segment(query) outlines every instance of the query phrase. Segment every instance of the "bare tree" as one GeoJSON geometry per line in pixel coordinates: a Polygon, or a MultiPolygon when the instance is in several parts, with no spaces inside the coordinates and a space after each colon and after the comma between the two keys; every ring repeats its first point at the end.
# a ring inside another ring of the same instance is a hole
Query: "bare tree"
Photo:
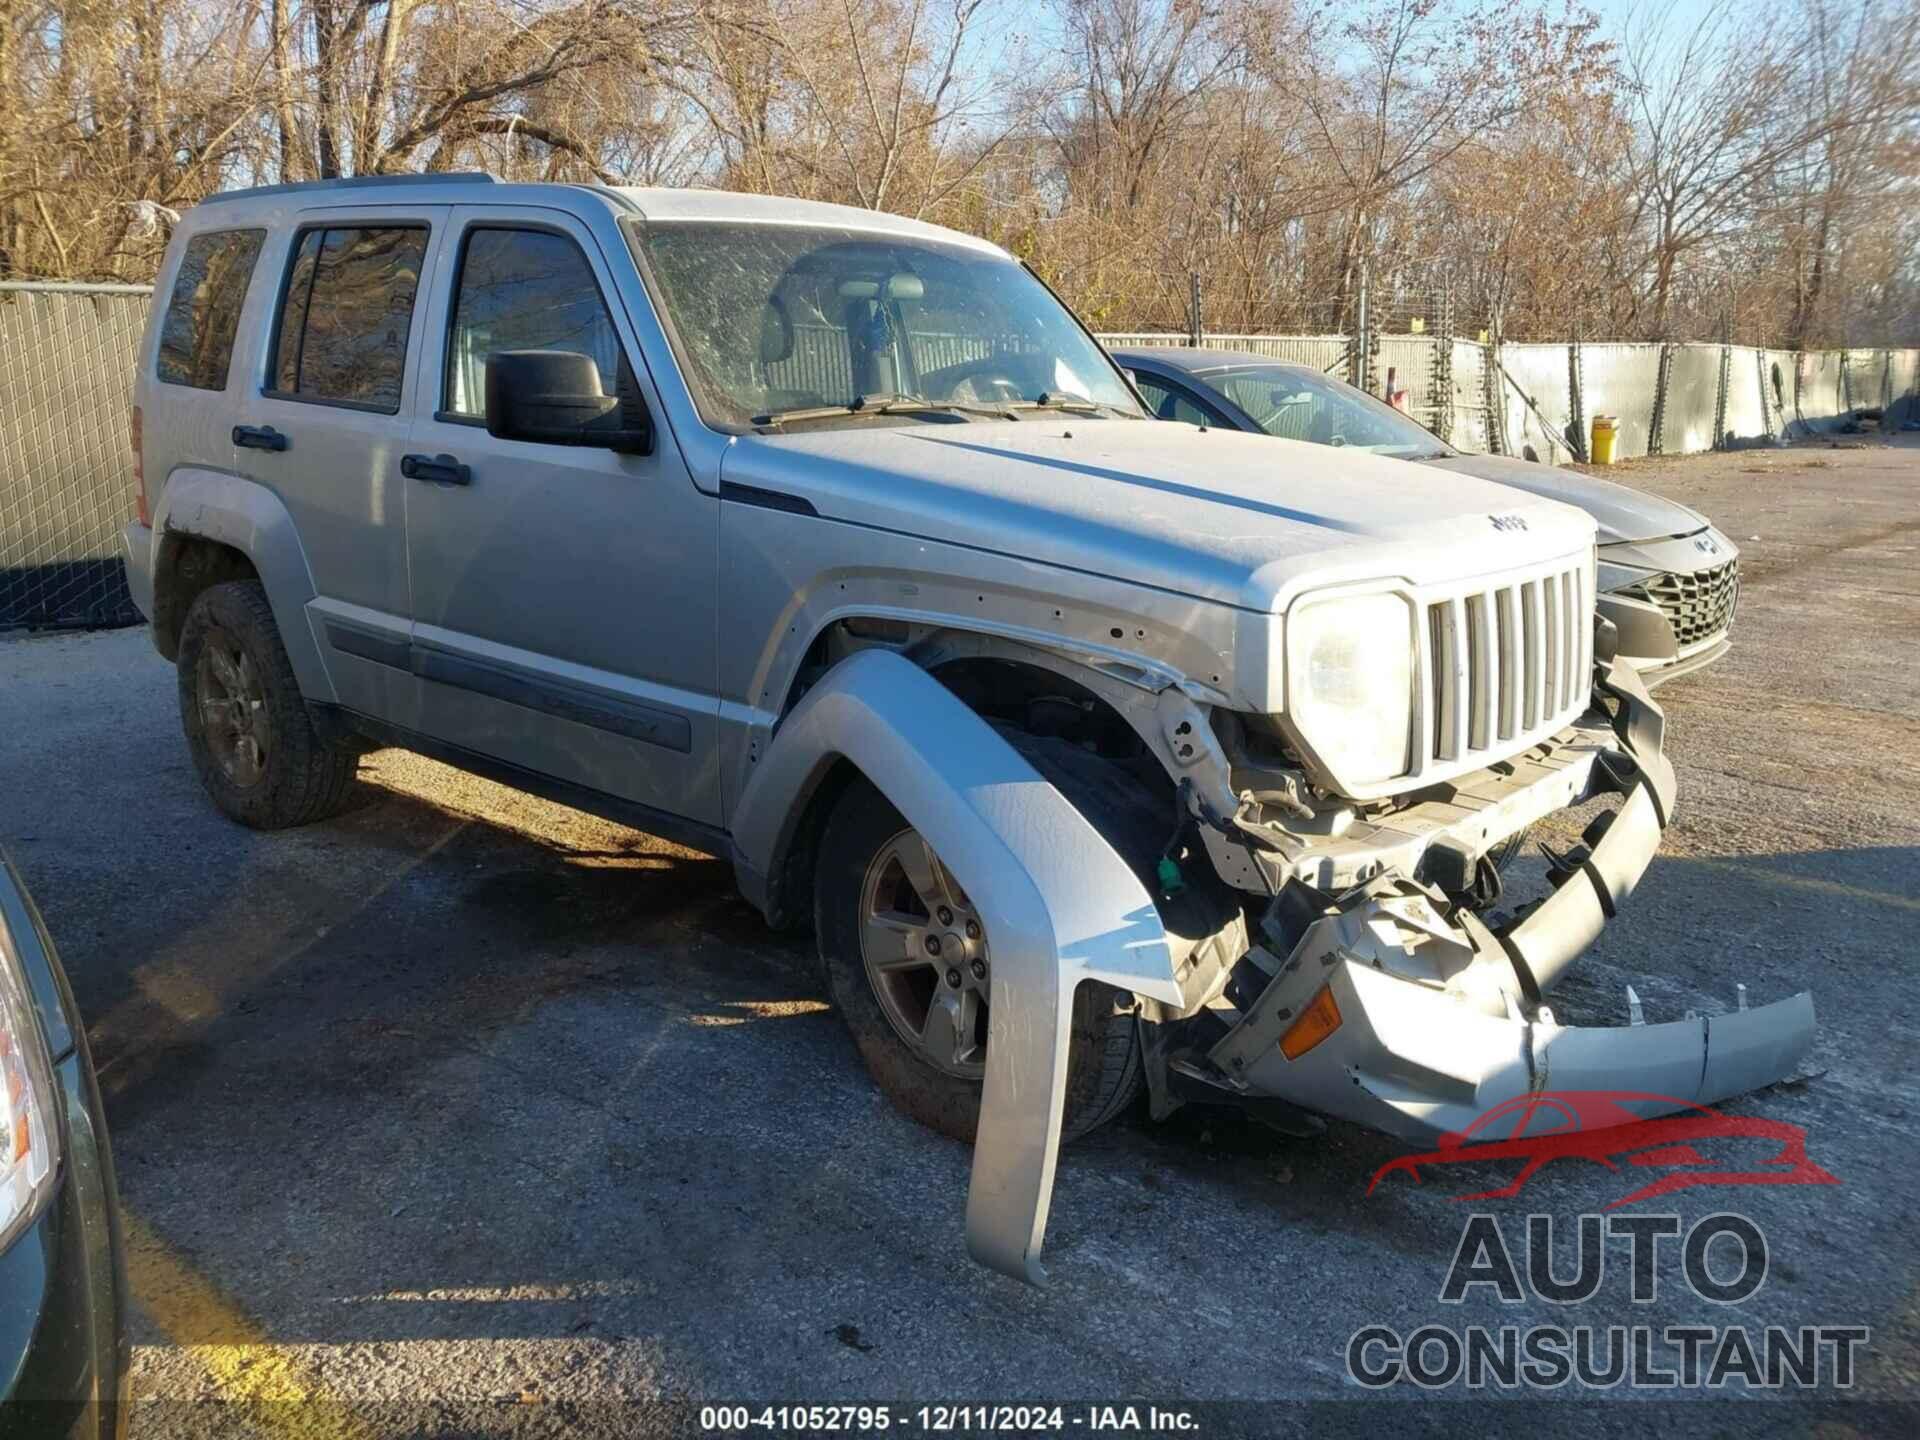
{"type": "Polygon", "coordinates": [[[1660,9],[1629,16],[1621,46],[1563,0],[1044,0],[1048,23],[1032,27],[1023,0],[123,0],[0,0],[0,276],[149,276],[167,236],[159,217],[223,186],[363,173],[484,168],[507,177],[717,185],[914,213],[991,236],[1033,262],[1092,320],[1110,328],[1183,324],[1190,272],[1203,275],[1214,326],[1343,329],[1360,265],[1408,305],[1440,273],[1465,305],[1505,311],[1508,333],[1563,334],[1577,318],[1627,334],[1706,333],[1730,310],[1744,333],[1802,344],[1907,334],[1920,324],[1920,9],[1891,0],[1782,0],[1763,27],[1725,0],[1682,18],[1660,9]]]}

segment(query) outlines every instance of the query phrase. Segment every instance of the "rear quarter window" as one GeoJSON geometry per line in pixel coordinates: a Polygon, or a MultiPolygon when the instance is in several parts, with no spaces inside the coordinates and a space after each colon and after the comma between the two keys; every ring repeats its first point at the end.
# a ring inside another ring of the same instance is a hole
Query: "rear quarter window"
{"type": "Polygon", "coordinates": [[[412,314],[428,238],[425,227],[340,227],[305,231],[296,248],[276,330],[275,355],[272,370],[274,392],[282,397],[361,406],[392,413],[399,409],[412,314]]]}
{"type": "Polygon", "coordinates": [[[262,229],[200,233],[187,242],[162,321],[156,369],[157,378],[167,383],[217,391],[225,389],[240,312],[265,233],[262,229]]]}

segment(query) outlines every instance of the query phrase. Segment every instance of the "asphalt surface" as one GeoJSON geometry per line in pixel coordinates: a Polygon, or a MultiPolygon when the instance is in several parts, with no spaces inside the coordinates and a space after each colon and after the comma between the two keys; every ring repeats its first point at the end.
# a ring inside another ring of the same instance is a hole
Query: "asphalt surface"
{"type": "MultiPolygon", "coordinates": [[[[1801,1080],[1724,1107],[1805,1127],[1808,1151],[1838,1186],[1691,1190],[1658,1203],[1687,1223],[1720,1210],[1752,1217],[1769,1244],[1765,1287],[1733,1308],[1696,1298],[1668,1253],[1656,1302],[1634,1305],[1618,1251],[1597,1296],[1583,1305],[1438,1299],[1467,1211],[1452,1196],[1509,1178],[1491,1167],[1366,1190],[1396,1144],[1341,1125],[1315,1141],[1280,1139],[1229,1117],[1129,1118],[1070,1151],[1061,1165],[1049,1238],[1050,1290],[1028,1289],[974,1267],[961,1242],[969,1154],[898,1116],[874,1091],[830,1006],[808,943],[771,937],[717,862],[394,751],[368,758],[359,809],[298,833],[253,834],[223,821],[199,792],[180,736],[173,675],[140,632],[0,639],[0,829],[63,950],[102,1074],[134,1248],[136,1435],[662,1432],[692,1428],[711,1401],[1368,1401],[1346,1372],[1347,1337],[1366,1325],[1870,1325],[1853,1396],[1911,1403],[1920,1393],[1915,965],[1920,899],[1920,446],[1868,442],[1638,464],[1614,473],[1707,511],[1742,546],[1746,587],[1734,652],[1717,667],[1663,689],[1682,811],[1640,891],[1555,998],[1562,1020],[1621,1023],[1631,982],[1654,1020],[1812,988],[1819,1039],[1801,1080]]],[[[1563,1161],[1497,1210],[1521,1265],[1525,1215],[1599,1213],[1631,1177],[1563,1161]]],[[[1311,1412],[1320,1432],[1489,1425],[1457,1384],[1423,1407],[1352,1404],[1311,1412]]],[[[1641,1427],[1576,1383],[1524,1411],[1535,1434],[1641,1427]]],[[[1781,1404],[1679,1407],[1682,1428],[1806,1433],[1814,1417],[1781,1404]]],[[[1905,1423],[1851,1403],[1825,1418],[1831,1434],[1890,1434],[1905,1423]]],[[[1309,1422],[1259,1407],[1207,1414],[1209,1426],[1263,1432],[1309,1422]]]]}

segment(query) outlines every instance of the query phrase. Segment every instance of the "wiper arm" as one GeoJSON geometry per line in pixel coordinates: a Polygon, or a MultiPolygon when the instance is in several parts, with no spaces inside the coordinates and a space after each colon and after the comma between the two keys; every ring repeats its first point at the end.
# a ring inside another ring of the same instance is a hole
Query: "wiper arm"
{"type": "Polygon", "coordinates": [[[1061,397],[1043,393],[1037,400],[1013,402],[1009,408],[1021,411],[1046,411],[1087,415],[1097,415],[1108,412],[1121,416],[1128,413],[1116,407],[1074,396],[1061,397]]]}
{"type": "Polygon", "coordinates": [[[752,417],[754,425],[777,426],[791,422],[875,414],[954,413],[998,419],[1015,419],[1010,408],[977,406],[953,402],[937,402],[914,396],[894,394],[856,397],[851,403],[799,408],[773,412],[752,417]]]}

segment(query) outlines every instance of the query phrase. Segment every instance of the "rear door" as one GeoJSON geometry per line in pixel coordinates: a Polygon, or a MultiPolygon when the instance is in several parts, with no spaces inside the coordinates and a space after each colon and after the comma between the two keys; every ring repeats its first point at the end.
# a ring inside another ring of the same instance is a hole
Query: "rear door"
{"type": "Polygon", "coordinates": [[[647,369],[612,265],[639,287],[626,252],[606,254],[588,227],[564,212],[537,206],[457,206],[438,262],[411,442],[414,478],[393,479],[404,490],[413,605],[412,666],[419,678],[420,729],[439,741],[669,815],[717,825],[720,816],[716,736],[718,500],[695,488],[647,369]],[[493,351],[561,348],[591,357],[611,395],[623,360],[654,420],[654,447],[649,455],[495,438],[485,429],[485,372],[493,351]]]}
{"type": "Polygon", "coordinates": [[[308,614],[339,701],[346,708],[401,724],[410,723],[413,688],[406,666],[410,603],[400,458],[406,447],[425,322],[422,288],[450,211],[445,205],[379,205],[302,209],[275,248],[280,290],[233,433],[236,469],[275,492],[292,516],[308,560],[316,595],[308,614]]]}
{"type": "Polygon", "coordinates": [[[167,298],[153,320],[152,354],[145,357],[135,396],[142,418],[143,454],[156,458],[144,471],[150,494],[158,498],[175,469],[196,469],[230,474],[235,460],[230,434],[236,401],[229,396],[246,393],[245,365],[232,364],[241,313],[268,233],[262,225],[226,229],[209,229],[189,236],[180,244],[178,263],[160,292],[167,298]]]}

